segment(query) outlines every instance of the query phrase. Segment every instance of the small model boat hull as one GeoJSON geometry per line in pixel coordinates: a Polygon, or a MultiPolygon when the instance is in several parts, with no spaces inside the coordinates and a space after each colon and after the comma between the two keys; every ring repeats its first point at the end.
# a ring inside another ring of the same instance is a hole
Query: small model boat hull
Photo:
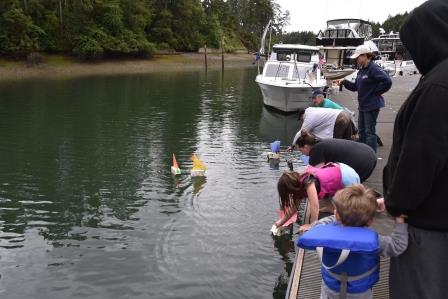
{"type": "Polygon", "coordinates": [[[278,160],[280,159],[280,155],[279,153],[269,152],[267,155],[268,160],[274,159],[278,160]]]}
{"type": "Polygon", "coordinates": [[[191,177],[201,177],[205,176],[205,170],[191,170],[191,174],[190,172],[191,177]]]}
{"type": "Polygon", "coordinates": [[[174,175],[180,175],[181,173],[181,169],[179,168],[173,167],[175,166],[171,166],[171,173],[174,175]]]}

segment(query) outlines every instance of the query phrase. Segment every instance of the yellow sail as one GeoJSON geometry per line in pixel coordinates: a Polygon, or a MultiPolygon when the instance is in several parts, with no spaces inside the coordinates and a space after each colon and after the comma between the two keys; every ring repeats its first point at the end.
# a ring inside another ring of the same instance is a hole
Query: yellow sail
{"type": "Polygon", "coordinates": [[[192,170],[204,170],[208,169],[206,167],[199,159],[194,153],[192,157],[193,165],[192,170]]]}

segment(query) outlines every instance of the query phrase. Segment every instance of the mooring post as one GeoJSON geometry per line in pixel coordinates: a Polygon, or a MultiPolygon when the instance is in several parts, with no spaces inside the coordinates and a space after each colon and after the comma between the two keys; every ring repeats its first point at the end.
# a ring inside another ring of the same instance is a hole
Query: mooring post
{"type": "Polygon", "coordinates": [[[221,46],[222,62],[222,71],[224,71],[224,37],[222,37],[221,42],[221,46]]]}
{"type": "Polygon", "coordinates": [[[204,45],[204,57],[205,67],[205,71],[207,71],[207,47],[208,46],[204,45]]]}

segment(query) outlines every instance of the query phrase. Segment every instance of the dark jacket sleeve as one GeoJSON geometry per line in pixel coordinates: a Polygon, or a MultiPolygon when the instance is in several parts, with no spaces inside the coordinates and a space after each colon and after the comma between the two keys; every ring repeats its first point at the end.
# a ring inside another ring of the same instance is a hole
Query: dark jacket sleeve
{"type": "Polygon", "coordinates": [[[383,70],[378,67],[376,67],[372,69],[372,74],[374,79],[378,82],[379,82],[376,87],[374,92],[378,95],[381,95],[386,92],[390,89],[392,85],[392,81],[389,75],[383,70]]]}
{"type": "Polygon", "coordinates": [[[388,170],[388,187],[385,196],[386,209],[395,216],[401,213],[407,214],[416,211],[420,204],[428,199],[436,181],[446,166],[448,149],[448,127],[447,120],[448,102],[446,98],[448,88],[434,84],[423,90],[418,96],[418,100],[408,106],[416,105],[409,112],[401,117],[401,123],[394,124],[402,128],[402,132],[394,132],[394,134],[401,134],[400,143],[397,148],[398,152],[395,165],[386,165],[393,168],[388,170]]]}
{"type": "Polygon", "coordinates": [[[323,149],[323,147],[321,146],[317,146],[316,144],[311,150],[309,156],[309,164],[313,166],[314,166],[323,162],[327,162],[325,160],[323,149]]]}
{"type": "Polygon", "coordinates": [[[346,88],[351,91],[357,91],[356,81],[357,79],[354,81],[356,82],[352,82],[348,80],[345,79],[342,81],[342,85],[346,88]]]}

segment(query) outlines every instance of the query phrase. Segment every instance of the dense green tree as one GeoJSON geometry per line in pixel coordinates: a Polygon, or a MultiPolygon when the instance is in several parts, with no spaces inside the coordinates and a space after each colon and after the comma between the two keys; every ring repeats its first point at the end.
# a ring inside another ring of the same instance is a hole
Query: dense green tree
{"type": "Polygon", "coordinates": [[[386,21],[382,24],[382,28],[387,32],[385,33],[389,33],[390,31],[397,32],[399,31],[404,21],[408,15],[407,11],[403,14],[398,14],[394,16],[389,16],[386,21]]]}
{"type": "Polygon", "coordinates": [[[172,25],[174,36],[177,41],[177,49],[184,51],[195,51],[204,44],[205,38],[201,31],[206,20],[205,17],[202,6],[201,1],[197,0],[177,0],[171,5],[171,9],[176,18],[173,19],[172,25]]]}
{"type": "Polygon", "coordinates": [[[39,40],[45,33],[42,29],[34,24],[32,18],[25,14],[18,1],[9,1],[5,0],[0,7],[0,53],[19,57],[24,56],[30,52],[35,51],[40,49],[39,40]]]}
{"type": "MultiPolygon", "coordinates": [[[[157,49],[172,49],[178,51],[195,51],[204,45],[217,48],[223,46],[227,52],[243,46],[255,52],[260,46],[260,38],[267,23],[271,20],[272,42],[297,43],[313,45],[315,41],[314,32],[293,32],[283,35],[283,29],[289,22],[289,11],[283,12],[274,0],[59,0],[0,0],[0,54],[4,55],[25,56],[34,51],[61,52],[88,59],[101,57],[149,55],[157,49]]],[[[373,23],[374,36],[378,35],[380,26],[387,31],[398,31],[407,14],[391,16],[383,24],[373,23]]]]}
{"type": "Polygon", "coordinates": [[[44,34],[41,36],[40,41],[41,50],[50,52],[55,51],[59,51],[63,49],[63,39],[61,35],[60,28],[60,22],[58,12],[58,1],[52,0],[27,0],[26,5],[23,6],[27,7],[26,12],[32,19],[35,25],[39,26],[43,30],[44,34]]]}
{"type": "Polygon", "coordinates": [[[303,31],[299,32],[293,32],[282,35],[281,40],[283,43],[288,44],[296,44],[294,43],[300,44],[311,45],[315,45],[316,34],[314,32],[310,31],[303,31]]]}
{"type": "Polygon", "coordinates": [[[380,33],[381,24],[380,23],[371,21],[372,27],[372,37],[378,37],[380,33]]]}

